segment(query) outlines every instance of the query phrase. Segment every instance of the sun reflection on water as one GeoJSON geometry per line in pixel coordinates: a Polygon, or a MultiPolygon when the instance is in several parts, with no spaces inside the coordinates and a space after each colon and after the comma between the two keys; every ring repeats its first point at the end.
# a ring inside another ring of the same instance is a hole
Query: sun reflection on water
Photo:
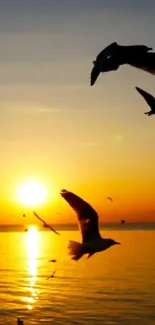
{"type": "Polygon", "coordinates": [[[27,307],[29,310],[33,309],[33,307],[35,303],[38,298],[38,290],[36,289],[37,273],[37,268],[38,262],[37,260],[39,248],[39,234],[36,227],[35,226],[31,226],[26,234],[26,244],[28,260],[28,267],[27,269],[29,277],[27,279],[29,282],[29,287],[28,289],[29,293],[29,297],[24,297],[23,300],[27,303],[27,307]]]}

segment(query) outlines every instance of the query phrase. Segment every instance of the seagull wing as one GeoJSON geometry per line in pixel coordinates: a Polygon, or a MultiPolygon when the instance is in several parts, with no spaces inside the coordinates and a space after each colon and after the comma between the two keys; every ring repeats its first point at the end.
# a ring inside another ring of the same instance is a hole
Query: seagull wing
{"type": "Polygon", "coordinates": [[[151,109],[155,110],[155,98],[151,95],[142,89],[138,87],[136,87],[136,89],[143,97],[147,103],[151,108],[151,109]]]}
{"type": "Polygon", "coordinates": [[[95,83],[101,71],[102,67],[102,66],[106,60],[108,56],[112,55],[117,47],[118,46],[116,42],[114,42],[112,43],[100,52],[96,58],[96,61],[93,61],[94,66],[91,72],[90,80],[90,84],[92,87],[95,83]]]}
{"type": "Polygon", "coordinates": [[[52,227],[48,224],[42,219],[38,216],[38,214],[34,211],[33,213],[35,216],[36,217],[44,224],[44,226],[48,227],[48,228],[58,235],[61,235],[56,231],[55,231],[53,227],[52,227]]]}
{"type": "Polygon", "coordinates": [[[100,237],[98,226],[98,215],[94,209],[89,204],[79,197],[73,193],[64,189],[61,191],[61,195],[68,203],[73,209],[76,212],[78,219],[82,235],[82,239],[84,243],[85,242],[89,241],[93,238],[97,238],[100,237]]]}
{"type": "Polygon", "coordinates": [[[90,84],[92,87],[95,83],[101,71],[101,69],[100,65],[95,64],[95,65],[92,70],[91,73],[90,80],[90,84]]]}
{"type": "Polygon", "coordinates": [[[115,50],[118,48],[118,44],[115,42],[112,43],[105,48],[100,52],[96,58],[96,62],[97,61],[103,60],[102,61],[105,59],[107,59],[107,57],[113,55],[115,50]]]}
{"type": "Polygon", "coordinates": [[[106,198],[112,202],[113,201],[111,197],[108,197],[106,198]]]}

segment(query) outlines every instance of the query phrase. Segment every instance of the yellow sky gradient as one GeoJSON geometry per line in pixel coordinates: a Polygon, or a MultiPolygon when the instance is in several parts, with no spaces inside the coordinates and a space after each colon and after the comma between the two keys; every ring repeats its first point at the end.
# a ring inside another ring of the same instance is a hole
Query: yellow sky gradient
{"type": "Polygon", "coordinates": [[[79,195],[89,202],[98,211],[101,222],[119,222],[122,218],[131,221],[155,221],[154,187],[155,183],[155,117],[145,117],[144,113],[149,109],[144,101],[136,91],[134,86],[138,86],[155,95],[155,77],[127,66],[121,67],[118,71],[100,75],[94,87],[89,87],[89,81],[92,62],[100,50],[115,40],[120,44],[145,44],[155,48],[154,33],[154,18],[151,10],[144,15],[145,9],[141,6],[141,15],[137,15],[137,6],[133,17],[130,3],[122,8],[116,7],[115,16],[111,5],[106,4],[106,8],[97,0],[98,6],[94,8],[91,0],[91,6],[82,8],[82,1],[78,2],[76,11],[68,0],[68,10],[57,7],[52,8],[50,4],[43,9],[41,3],[36,9],[27,5],[26,10],[18,3],[17,8],[1,9],[1,26],[0,41],[2,45],[2,51],[0,57],[0,144],[1,151],[0,168],[1,189],[0,202],[0,224],[19,224],[23,222],[22,213],[28,213],[28,222],[33,222],[35,218],[31,214],[32,208],[26,208],[18,201],[15,193],[17,186],[32,178],[47,186],[48,194],[47,200],[42,206],[34,208],[50,223],[72,223],[77,221],[71,209],[59,194],[61,189],[65,188],[79,195]],[[113,197],[113,204],[106,200],[107,195],[113,197]],[[39,15],[31,15],[35,9],[39,15]],[[108,10],[108,18],[104,10],[108,10]]]}

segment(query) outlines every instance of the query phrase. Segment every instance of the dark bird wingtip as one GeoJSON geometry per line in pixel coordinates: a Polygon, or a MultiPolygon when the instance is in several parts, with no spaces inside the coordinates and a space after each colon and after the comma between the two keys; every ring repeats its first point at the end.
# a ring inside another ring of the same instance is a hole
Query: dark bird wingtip
{"type": "Polygon", "coordinates": [[[138,92],[141,93],[142,91],[142,89],[136,86],[137,87],[135,87],[138,92]]]}
{"type": "Polygon", "coordinates": [[[65,189],[61,189],[60,191],[60,195],[64,196],[63,195],[67,192],[65,189]]]}
{"type": "Polygon", "coordinates": [[[91,79],[90,82],[90,86],[93,86],[95,82],[91,79]]]}

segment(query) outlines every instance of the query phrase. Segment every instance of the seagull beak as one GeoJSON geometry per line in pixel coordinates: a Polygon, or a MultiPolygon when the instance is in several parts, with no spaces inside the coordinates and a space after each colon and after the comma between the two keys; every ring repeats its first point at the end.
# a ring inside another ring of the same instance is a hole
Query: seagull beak
{"type": "Polygon", "coordinates": [[[115,244],[120,245],[122,243],[119,242],[115,242],[115,244]]]}

